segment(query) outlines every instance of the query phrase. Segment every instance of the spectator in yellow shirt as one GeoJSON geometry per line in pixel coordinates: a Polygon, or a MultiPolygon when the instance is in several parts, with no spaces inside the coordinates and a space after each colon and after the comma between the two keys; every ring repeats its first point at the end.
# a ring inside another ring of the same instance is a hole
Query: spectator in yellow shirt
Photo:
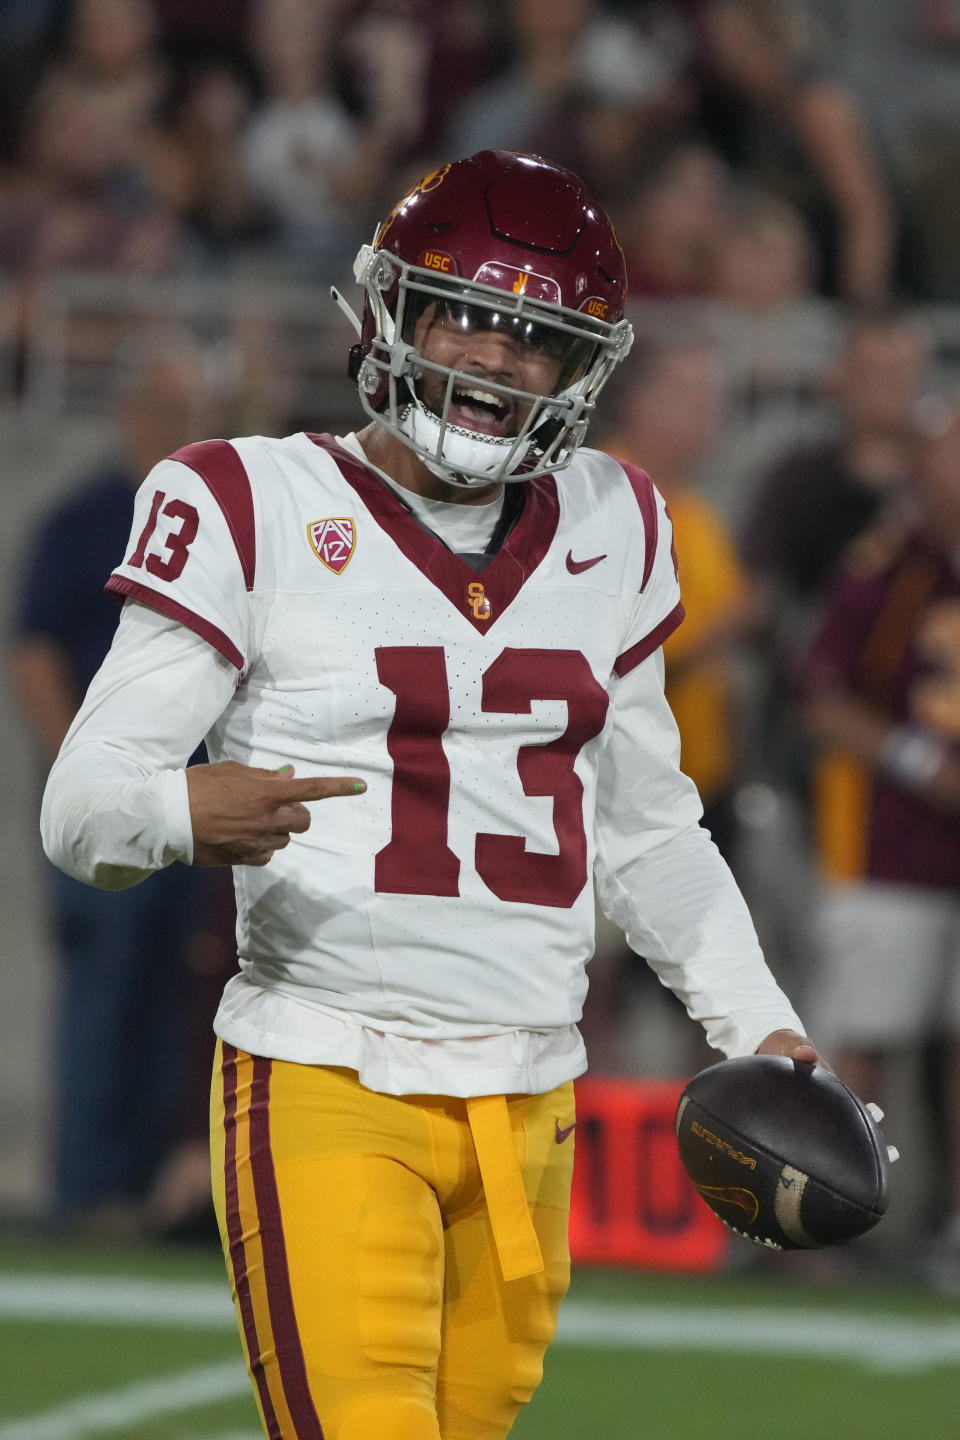
{"type": "Polygon", "coordinates": [[[626,394],[620,408],[618,428],[603,440],[606,450],[644,468],[666,498],[672,516],[686,619],[665,644],[667,692],[681,733],[681,767],[696,782],[704,802],[706,826],[728,859],[733,836],[731,797],[738,767],[731,712],[735,700],[734,643],[748,625],[748,592],[731,537],[722,518],[698,492],[699,471],[711,446],[716,442],[722,416],[722,383],[718,357],[707,344],[666,343],[651,352],[639,379],[626,394]]]}

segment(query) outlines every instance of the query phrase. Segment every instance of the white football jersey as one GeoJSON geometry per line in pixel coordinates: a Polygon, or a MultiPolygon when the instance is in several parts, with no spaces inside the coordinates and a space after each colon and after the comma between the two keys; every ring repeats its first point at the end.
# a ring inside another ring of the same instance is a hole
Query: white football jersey
{"type": "Polygon", "coordinates": [[[130,548],[107,588],[145,602],[200,634],[237,667],[236,693],[207,739],[210,758],[270,768],[292,763],[298,775],[357,775],[369,784],[364,796],[314,805],[311,827],[263,867],[237,869],[238,937],[242,974],[252,986],[335,1010],[391,1035],[440,1039],[571,1026],[580,1016],[593,940],[596,792],[610,725],[609,686],[654,652],[683,617],[669,522],[663,501],[645,475],[597,452],[582,449],[565,472],[524,484],[522,514],[496,555],[478,572],[421,526],[394,491],[344,445],[329,437],[300,434],[280,440],[257,438],[194,444],[154,469],[138,495],[130,548]]]}

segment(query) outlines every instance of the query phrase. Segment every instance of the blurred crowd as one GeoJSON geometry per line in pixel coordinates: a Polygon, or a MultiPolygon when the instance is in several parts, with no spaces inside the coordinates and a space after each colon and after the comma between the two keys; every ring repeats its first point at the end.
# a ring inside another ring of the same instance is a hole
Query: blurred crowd
{"type": "MultiPolygon", "coordinates": [[[[138,282],[239,283],[227,352],[187,305],[172,302],[151,335],[132,353],[90,322],[77,352],[120,354],[114,449],[38,529],[23,575],[11,646],[11,676],[43,764],[54,753],[113,629],[98,593],[125,540],[134,487],[155,458],[203,434],[337,428],[345,412],[341,392],[285,383],[278,286],[325,298],[405,185],[450,158],[493,145],[541,153],[578,171],[613,217],[626,253],[638,346],[596,418],[590,441],[647,468],[672,507],[688,619],[666,647],[668,688],[711,832],[743,883],[771,962],[842,1074],[876,1101],[896,1103],[890,1076],[906,1056],[918,1075],[930,1264],[960,1281],[960,415],[955,394],[960,325],[944,326],[960,298],[960,10],[957,0],[203,0],[0,0],[0,341],[12,405],[30,397],[31,358],[52,288],[65,276],[98,277],[137,306],[138,282]],[[42,579],[51,548],[75,556],[54,591],[42,579]]],[[[49,880],[61,963],[59,1136],[51,1208],[58,1221],[176,1233],[207,1226],[200,1090],[215,990],[231,964],[229,896],[200,880],[121,918],[115,897],[84,896],[60,878],[49,880]]],[[[585,1029],[595,1070],[681,1073],[709,1060],[617,936],[601,930],[585,1029]]],[[[348,337],[331,315],[298,340],[303,372],[312,378],[311,349],[345,366],[348,337]]]]}
{"type": "Polygon", "coordinates": [[[583,174],[614,218],[627,253],[634,296],[714,296],[762,309],[808,290],[860,303],[880,301],[896,287],[923,301],[960,299],[956,202],[946,181],[957,159],[956,76],[960,13],[948,0],[549,0],[207,0],[7,0],[0,8],[0,273],[11,287],[13,309],[29,306],[31,290],[56,268],[159,273],[216,268],[263,254],[315,276],[319,267],[342,266],[404,183],[450,157],[493,144],[543,152],[583,174]]]}

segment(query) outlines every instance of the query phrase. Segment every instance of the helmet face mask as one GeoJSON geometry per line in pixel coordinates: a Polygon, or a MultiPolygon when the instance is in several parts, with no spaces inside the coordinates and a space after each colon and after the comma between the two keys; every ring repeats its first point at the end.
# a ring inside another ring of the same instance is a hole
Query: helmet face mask
{"type": "Polygon", "coordinates": [[[429,176],[405,198],[358,256],[354,273],[365,292],[361,342],[355,349],[354,370],[364,411],[420,457],[431,471],[453,485],[476,486],[549,474],[568,464],[584,436],[600,390],[630,346],[633,331],[621,315],[625,286],[622,256],[607,218],[592,204],[575,175],[535,158],[506,152],[483,152],[429,176]],[[528,360],[515,368],[520,375],[552,378],[540,389],[521,389],[470,365],[460,369],[432,358],[429,337],[437,326],[469,347],[469,337],[480,331],[502,336],[528,360]]]}

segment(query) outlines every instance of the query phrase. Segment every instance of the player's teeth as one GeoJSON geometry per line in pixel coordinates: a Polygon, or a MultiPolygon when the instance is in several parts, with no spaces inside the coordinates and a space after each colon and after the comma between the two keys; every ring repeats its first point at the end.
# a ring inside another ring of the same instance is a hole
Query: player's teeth
{"type": "Polygon", "coordinates": [[[477,400],[490,405],[499,407],[503,404],[497,395],[477,389],[466,389],[458,392],[459,398],[477,400]]]}
{"type": "Polygon", "coordinates": [[[867,1102],[865,1107],[876,1123],[880,1123],[884,1118],[884,1112],[875,1102],[867,1102]]]}
{"type": "Polygon", "coordinates": [[[900,1157],[900,1153],[896,1147],[892,1145],[888,1145],[887,1148],[888,1159],[891,1164],[898,1160],[900,1157]]]}

